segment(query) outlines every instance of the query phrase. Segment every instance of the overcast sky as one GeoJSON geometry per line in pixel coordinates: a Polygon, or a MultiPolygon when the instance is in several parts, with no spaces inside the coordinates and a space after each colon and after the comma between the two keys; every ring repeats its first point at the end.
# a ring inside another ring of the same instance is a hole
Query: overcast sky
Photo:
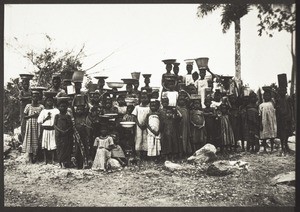
{"type": "MultiPolygon", "coordinates": [[[[160,60],[173,58],[180,62],[180,75],[186,75],[184,59],[203,57],[209,57],[209,67],[214,73],[224,75],[234,75],[235,70],[234,53],[234,25],[226,34],[222,34],[222,28],[220,24],[220,10],[201,19],[196,16],[198,4],[125,4],[109,5],[105,4],[91,5],[5,5],[4,36],[4,83],[17,76],[21,73],[32,72],[33,68],[30,62],[21,55],[30,49],[40,51],[50,44],[45,38],[45,33],[54,39],[51,44],[54,49],[63,50],[74,49],[75,53],[85,43],[85,54],[89,56],[82,60],[84,69],[90,67],[114,51],[116,51],[113,55],[89,72],[99,72],[110,77],[107,81],[118,81],[122,78],[131,77],[130,73],[134,71],[145,73],[152,73],[150,86],[160,86],[161,74],[165,73],[165,66],[160,60]]],[[[257,31],[258,20],[256,16],[258,11],[252,10],[249,14],[241,19],[241,58],[242,78],[244,82],[249,84],[252,89],[277,81],[277,74],[286,73],[289,81],[292,61],[290,51],[290,34],[285,32],[275,33],[273,39],[266,36],[259,37],[257,31]]],[[[140,85],[144,85],[142,78],[140,85]]]]}

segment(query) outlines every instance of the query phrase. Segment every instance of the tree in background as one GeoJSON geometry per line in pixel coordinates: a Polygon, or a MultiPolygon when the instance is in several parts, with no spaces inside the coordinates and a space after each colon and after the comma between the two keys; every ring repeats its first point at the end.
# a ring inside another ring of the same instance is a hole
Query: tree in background
{"type": "Polygon", "coordinates": [[[250,4],[200,4],[197,9],[197,17],[202,18],[210,13],[218,9],[222,9],[221,18],[221,24],[223,28],[222,30],[224,34],[225,33],[229,30],[232,23],[234,23],[235,31],[235,78],[238,85],[239,87],[241,84],[241,47],[240,38],[241,28],[240,19],[249,12],[250,8],[250,4]]]}
{"type": "Polygon", "coordinates": [[[291,86],[290,95],[293,95],[295,93],[296,79],[296,62],[297,62],[295,53],[294,49],[295,44],[294,44],[296,24],[296,8],[295,4],[258,4],[257,7],[259,11],[258,17],[259,21],[258,27],[259,37],[264,32],[271,37],[273,36],[272,32],[277,31],[279,32],[283,30],[291,34],[291,52],[292,59],[291,82],[291,86]]]}

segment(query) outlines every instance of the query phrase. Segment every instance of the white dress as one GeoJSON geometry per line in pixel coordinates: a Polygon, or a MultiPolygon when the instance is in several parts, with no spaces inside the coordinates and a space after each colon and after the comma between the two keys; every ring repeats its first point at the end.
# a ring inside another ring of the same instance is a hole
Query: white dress
{"type": "MultiPolygon", "coordinates": [[[[161,144],[160,139],[161,138],[160,134],[160,132],[158,136],[154,135],[148,128],[147,131],[148,132],[147,139],[148,148],[147,155],[150,156],[156,156],[160,155],[161,148],[161,144]]],[[[152,115],[150,115],[148,119],[148,124],[151,129],[155,131],[158,131],[160,126],[160,123],[158,115],[154,114],[152,115]]]]}
{"type": "MultiPolygon", "coordinates": [[[[43,126],[47,126],[52,127],[54,126],[54,119],[56,115],[60,113],[60,111],[56,108],[52,108],[54,109],[43,109],[39,115],[37,122],[43,126]],[[48,116],[49,112],[51,115],[51,119],[47,120],[43,123],[42,123],[44,119],[48,116]]],[[[43,131],[41,148],[44,149],[50,150],[54,150],[58,147],[56,147],[55,136],[55,130],[50,130],[44,129],[43,131]]]]}
{"type": "Polygon", "coordinates": [[[201,100],[202,108],[205,108],[205,103],[204,105],[205,99],[205,88],[208,88],[208,81],[206,79],[200,80],[202,79],[198,79],[195,84],[198,90],[198,95],[202,96],[201,97],[201,100]]]}
{"type": "MultiPolygon", "coordinates": [[[[136,126],[135,145],[135,150],[138,151],[146,151],[148,150],[147,143],[147,129],[143,130],[137,125],[136,126]]],[[[132,114],[136,116],[138,121],[141,125],[145,125],[147,116],[150,112],[150,107],[148,106],[145,107],[138,105],[136,105],[132,113],[132,114]]]]}
{"type": "Polygon", "coordinates": [[[92,169],[93,170],[106,170],[106,164],[109,158],[110,160],[111,156],[111,151],[107,150],[107,149],[109,146],[115,144],[113,143],[113,139],[111,136],[107,136],[105,137],[98,137],[95,139],[94,146],[98,147],[97,148],[97,151],[93,162],[92,169]]]}
{"type": "Polygon", "coordinates": [[[260,131],[260,138],[263,139],[275,138],[277,135],[277,129],[276,114],[275,109],[272,103],[273,102],[264,102],[259,105],[259,114],[262,118],[262,123],[263,129],[264,130],[260,131]]]}

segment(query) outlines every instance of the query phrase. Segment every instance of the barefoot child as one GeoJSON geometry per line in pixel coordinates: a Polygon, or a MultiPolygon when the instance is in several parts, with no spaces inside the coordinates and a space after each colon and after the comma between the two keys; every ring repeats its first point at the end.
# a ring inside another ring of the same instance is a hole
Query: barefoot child
{"type": "Polygon", "coordinates": [[[43,132],[42,135],[42,143],[41,147],[44,152],[44,161],[46,165],[47,163],[47,151],[51,151],[51,161],[53,165],[54,163],[54,154],[57,147],[56,146],[55,138],[54,121],[55,116],[60,113],[58,109],[57,108],[53,108],[53,104],[54,100],[53,98],[56,94],[56,92],[50,92],[46,91],[45,93],[44,91],[45,101],[45,109],[42,110],[38,118],[37,122],[42,125],[43,132]]]}
{"type": "Polygon", "coordinates": [[[112,137],[108,135],[108,121],[103,121],[103,119],[101,123],[100,136],[95,139],[94,146],[95,147],[97,148],[96,155],[92,166],[92,170],[96,170],[105,171],[107,170],[107,162],[110,157],[111,159],[111,151],[114,145],[112,137]]]}
{"type": "Polygon", "coordinates": [[[150,103],[150,107],[151,111],[148,115],[146,119],[147,131],[148,132],[147,139],[148,148],[147,155],[151,157],[154,157],[160,155],[161,148],[160,137],[160,119],[158,111],[160,104],[160,103],[158,100],[152,99],[150,103]]]}
{"type": "Polygon", "coordinates": [[[193,152],[195,152],[206,144],[206,138],[205,123],[205,119],[203,111],[201,109],[201,101],[200,96],[196,95],[198,96],[194,97],[192,95],[192,108],[190,112],[191,122],[191,140],[193,152]]]}
{"type": "Polygon", "coordinates": [[[68,106],[68,97],[57,97],[57,103],[60,113],[56,115],[54,120],[55,138],[56,143],[57,147],[57,154],[59,163],[62,169],[63,168],[64,168],[71,163],[71,155],[73,144],[73,123],[71,117],[67,112],[68,106]]]}
{"type": "Polygon", "coordinates": [[[263,95],[264,102],[259,105],[260,126],[260,137],[263,141],[264,148],[264,152],[266,152],[266,139],[270,139],[271,145],[271,152],[273,152],[274,142],[274,140],[277,134],[276,114],[274,106],[271,100],[271,94],[269,90],[265,90],[265,91],[263,95]]]}

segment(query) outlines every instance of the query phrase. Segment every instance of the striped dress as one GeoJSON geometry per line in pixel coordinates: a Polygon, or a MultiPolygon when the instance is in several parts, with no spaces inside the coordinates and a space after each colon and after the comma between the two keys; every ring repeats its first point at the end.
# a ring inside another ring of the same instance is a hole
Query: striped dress
{"type": "MultiPolygon", "coordinates": [[[[38,148],[38,139],[41,132],[40,128],[40,124],[38,124],[37,119],[39,118],[35,117],[37,118],[31,118],[27,119],[26,123],[26,127],[23,145],[22,151],[28,153],[32,153],[35,155],[37,154],[38,148]]],[[[36,107],[34,107],[30,104],[25,105],[24,114],[28,115],[32,115],[35,113],[40,113],[44,108],[43,104],[42,106],[41,104],[36,107]]]]}

